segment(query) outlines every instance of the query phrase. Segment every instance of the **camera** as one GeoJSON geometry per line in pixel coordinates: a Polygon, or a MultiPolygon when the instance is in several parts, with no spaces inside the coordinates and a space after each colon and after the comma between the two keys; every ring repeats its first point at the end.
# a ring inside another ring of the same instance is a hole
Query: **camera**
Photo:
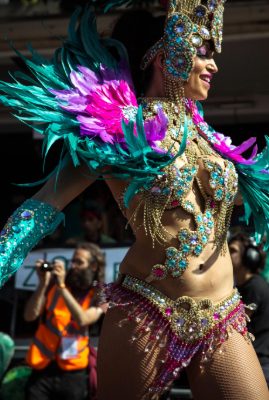
{"type": "Polygon", "coordinates": [[[44,272],[51,271],[53,270],[53,263],[51,263],[46,261],[40,266],[40,270],[44,272]]]}

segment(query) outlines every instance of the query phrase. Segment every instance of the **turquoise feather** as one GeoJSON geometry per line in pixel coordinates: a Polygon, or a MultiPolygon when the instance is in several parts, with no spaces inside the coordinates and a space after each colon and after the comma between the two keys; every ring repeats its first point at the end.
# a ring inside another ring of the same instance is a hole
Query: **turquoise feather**
{"type": "Polygon", "coordinates": [[[264,248],[265,250],[269,250],[269,138],[265,135],[266,142],[266,146],[262,153],[259,154],[256,159],[258,161],[253,165],[235,164],[239,177],[239,188],[243,197],[245,212],[244,219],[247,224],[249,224],[251,217],[255,227],[255,240],[259,243],[263,240],[264,236],[266,240],[264,248]]]}
{"type": "Polygon", "coordinates": [[[14,48],[15,53],[22,59],[30,71],[31,75],[20,72],[11,75],[12,83],[0,81],[0,101],[5,105],[13,109],[17,118],[25,124],[44,136],[42,151],[45,162],[48,153],[56,142],[61,141],[62,145],[62,154],[58,165],[53,173],[58,174],[69,158],[77,168],[84,161],[94,175],[99,176],[104,167],[110,166],[114,176],[132,181],[128,194],[127,203],[140,187],[150,182],[167,165],[172,162],[172,158],[169,154],[157,153],[149,145],[145,137],[142,109],[139,108],[136,119],[136,132],[132,123],[122,125],[126,143],[125,149],[117,143],[112,145],[90,137],[80,135],[79,123],[73,114],[62,109],[51,90],[68,90],[72,85],[69,74],[80,65],[90,68],[94,73],[98,74],[101,64],[111,69],[118,69],[118,57],[114,58],[109,50],[113,47],[121,58],[127,59],[127,55],[123,45],[112,39],[100,39],[97,32],[95,16],[91,13],[88,6],[84,11],[78,9],[72,17],[69,25],[68,38],[64,42],[62,48],[56,50],[54,56],[51,60],[47,60],[29,47],[32,57],[30,61],[14,48]]]}

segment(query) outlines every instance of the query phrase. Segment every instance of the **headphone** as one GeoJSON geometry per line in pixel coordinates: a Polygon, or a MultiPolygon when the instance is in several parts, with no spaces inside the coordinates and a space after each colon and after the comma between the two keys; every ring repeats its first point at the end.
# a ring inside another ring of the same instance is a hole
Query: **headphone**
{"type": "Polygon", "coordinates": [[[263,257],[260,250],[259,249],[256,245],[252,244],[250,244],[245,248],[243,253],[242,256],[242,260],[243,264],[251,270],[251,272],[258,272],[256,271],[262,268],[263,261],[263,257]]]}
{"type": "Polygon", "coordinates": [[[250,237],[243,233],[239,232],[235,234],[231,234],[228,238],[228,242],[229,244],[234,241],[238,241],[242,243],[242,262],[251,272],[256,273],[258,270],[263,268],[264,258],[263,252],[256,243],[253,238],[250,237]]]}

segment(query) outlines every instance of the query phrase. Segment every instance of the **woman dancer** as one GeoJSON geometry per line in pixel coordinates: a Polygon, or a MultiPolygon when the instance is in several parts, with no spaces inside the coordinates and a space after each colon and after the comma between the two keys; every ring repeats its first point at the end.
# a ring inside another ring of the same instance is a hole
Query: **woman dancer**
{"type": "Polygon", "coordinates": [[[247,332],[245,308],[233,286],[232,264],[227,249],[226,236],[233,205],[238,196],[238,178],[248,217],[253,212],[258,236],[268,230],[266,215],[268,204],[268,172],[266,151],[257,157],[255,148],[248,161],[241,154],[255,143],[252,139],[235,149],[228,139],[217,133],[203,121],[202,111],[197,101],[206,100],[213,75],[218,71],[212,55],[221,50],[223,1],[180,1],[170,0],[163,31],[149,47],[141,62],[141,68],[147,71],[145,96],[137,102],[127,65],[125,49],[117,40],[98,39],[91,14],[86,11],[82,17],[79,28],[75,31],[76,14],[71,21],[70,36],[51,64],[34,53],[32,61],[25,60],[34,77],[23,76],[31,85],[1,83],[0,88],[4,94],[0,99],[21,112],[19,118],[25,122],[40,122],[35,128],[44,134],[46,152],[57,139],[62,139],[64,153],[57,171],[34,197],[23,204],[8,221],[1,238],[2,282],[21,264],[23,257],[42,236],[51,232],[63,218],[61,210],[101,173],[130,223],[137,239],[122,263],[118,282],[105,288],[104,293],[112,305],[105,319],[99,347],[99,400],[116,399],[158,399],[185,367],[195,399],[269,399],[267,386],[247,332]],[[91,178],[86,174],[89,167],[91,178]]]}

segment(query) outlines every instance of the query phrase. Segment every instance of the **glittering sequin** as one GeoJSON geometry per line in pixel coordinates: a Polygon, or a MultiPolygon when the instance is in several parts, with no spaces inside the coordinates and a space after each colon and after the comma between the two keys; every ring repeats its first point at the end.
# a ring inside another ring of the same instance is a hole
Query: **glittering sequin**
{"type": "Polygon", "coordinates": [[[2,285],[22,264],[29,251],[37,244],[39,240],[47,234],[52,233],[64,218],[65,216],[56,209],[48,204],[39,201],[34,199],[29,199],[19,207],[9,219],[3,230],[0,232],[0,251],[1,255],[0,260],[0,285],[2,285]]]}

